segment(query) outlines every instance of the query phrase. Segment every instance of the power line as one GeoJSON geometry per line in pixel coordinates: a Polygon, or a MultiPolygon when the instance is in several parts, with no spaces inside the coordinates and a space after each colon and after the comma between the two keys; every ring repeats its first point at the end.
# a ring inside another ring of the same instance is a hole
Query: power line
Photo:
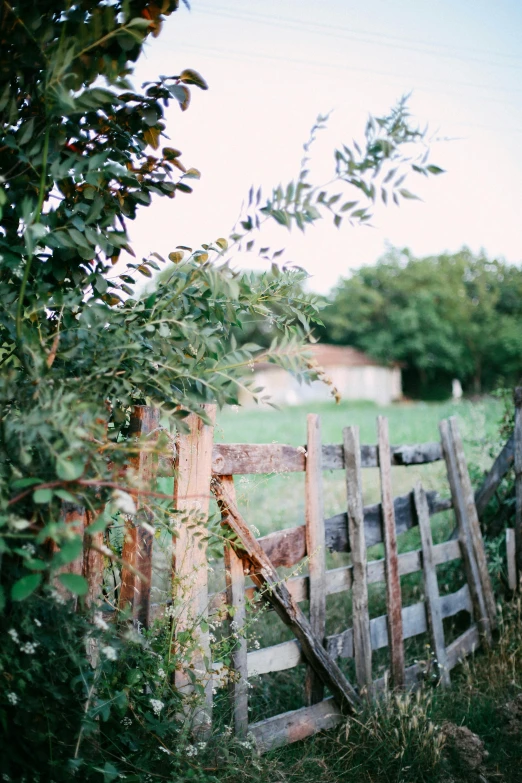
{"type": "MultiPolygon", "coordinates": [[[[435,43],[423,40],[417,40],[357,29],[352,29],[339,25],[328,25],[323,23],[309,22],[289,17],[255,13],[236,9],[224,8],[217,11],[212,8],[199,5],[197,10],[204,14],[242,20],[249,22],[258,22],[263,24],[284,26],[290,29],[299,30],[321,35],[359,41],[367,43],[395,48],[408,49],[416,52],[456,59],[466,62],[475,62],[496,67],[522,69],[522,65],[495,63],[476,58],[467,58],[459,54],[441,53],[440,49],[455,49],[451,45],[435,43]],[[430,47],[435,50],[431,52],[425,49],[418,48],[418,44],[430,47]],[[361,35],[377,39],[360,38],[361,35]],[[341,36],[340,31],[348,34],[341,36]],[[393,44],[384,43],[392,40],[393,44]],[[415,43],[415,47],[407,46],[415,43]],[[321,34],[320,29],[326,31],[321,34]]],[[[520,56],[496,52],[491,52],[471,47],[459,47],[459,52],[467,51],[502,58],[522,61],[520,56]]]]}
{"type": "MultiPolygon", "coordinates": [[[[361,73],[407,81],[411,80],[411,75],[404,75],[347,65],[314,61],[253,52],[244,52],[192,44],[183,42],[182,47],[199,51],[207,54],[211,52],[221,59],[236,59],[240,61],[247,59],[253,59],[296,64],[314,68],[323,68],[361,73]]],[[[496,87],[489,87],[472,83],[452,81],[441,79],[435,79],[428,77],[427,81],[453,86],[459,86],[499,91],[496,87]]],[[[500,103],[505,106],[516,106],[520,108],[520,104],[482,94],[472,96],[477,99],[491,102],[500,103]]],[[[434,92],[458,97],[462,97],[461,93],[436,90],[431,90],[434,92]]],[[[422,87],[415,87],[415,91],[431,92],[422,87]]]]}

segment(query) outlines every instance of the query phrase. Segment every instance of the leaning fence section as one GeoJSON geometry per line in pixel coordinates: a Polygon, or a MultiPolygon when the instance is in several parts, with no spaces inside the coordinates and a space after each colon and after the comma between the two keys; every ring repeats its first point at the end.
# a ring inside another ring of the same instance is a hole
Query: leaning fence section
{"type": "MultiPolygon", "coordinates": [[[[378,417],[376,445],[360,444],[358,427],[345,427],[337,444],[322,444],[320,417],[308,415],[306,445],[299,447],[277,444],[213,444],[214,406],[205,406],[204,419],[193,414],[186,418],[187,432],[179,436],[175,447],[173,507],[191,523],[180,525],[173,543],[172,590],[180,592],[184,608],[177,622],[176,634],[200,624],[191,668],[200,674],[204,693],[190,715],[196,731],[203,734],[211,730],[213,693],[220,662],[211,663],[207,618],[215,612],[230,609],[228,621],[238,640],[230,661],[235,674],[228,685],[235,733],[240,738],[251,732],[262,750],[295,741],[336,724],[359,703],[384,687],[385,682],[396,688],[413,687],[422,679],[422,665],[405,663],[404,640],[427,633],[442,686],[449,686],[451,669],[480,643],[490,644],[496,623],[496,612],[478,516],[513,460],[514,444],[507,443],[475,499],[455,418],[440,422],[440,441],[413,445],[390,445],[387,419],[378,417]],[[233,477],[242,474],[305,473],[305,524],[256,538],[238,508],[233,477]],[[291,669],[302,664],[307,666],[302,708],[253,723],[248,720],[248,677],[291,669]],[[201,534],[213,492],[219,506],[223,523],[234,535],[224,537],[225,591],[209,596],[205,541],[201,534]],[[248,652],[245,629],[248,600],[265,601],[293,633],[293,640],[248,652]],[[416,483],[408,494],[393,497],[391,466],[411,466],[444,461],[450,494],[444,497],[416,483]],[[352,600],[351,626],[334,635],[326,635],[326,596],[350,591],[352,600]],[[342,471],[346,485],[345,508],[340,513],[325,519],[323,477],[326,470],[342,471]],[[466,583],[454,593],[440,595],[436,567],[461,559],[466,583]],[[455,515],[457,535],[441,544],[433,543],[431,517],[452,508],[455,515]],[[423,600],[408,606],[402,604],[401,577],[417,572],[423,572],[423,600]],[[379,468],[381,503],[364,505],[361,473],[367,468],[379,468]],[[368,594],[371,583],[384,582],[386,590],[386,614],[370,618],[368,594]],[[466,611],[472,620],[468,629],[449,644],[445,640],[444,620],[466,611]],[[414,527],[419,528],[420,549],[399,554],[396,537],[414,527]],[[389,651],[386,677],[373,679],[372,660],[377,650],[389,651]],[[326,551],[350,553],[351,564],[328,570],[326,551]],[[306,559],[309,573],[282,579],[277,569],[295,567],[306,559]],[[367,549],[382,542],[384,557],[368,562],[367,549]],[[354,682],[349,680],[339,662],[353,658],[354,682]],[[307,613],[300,606],[307,601],[307,613]]],[[[150,586],[154,555],[151,531],[127,518],[118,599],[136,621],[148,625],[151,618],[150,586]]],[[[158,410],[137,405],[130,420],[138,447],[131,469],[144,487],[153,483],[157,467],[154,445],[159,423],[158,410]]],[[[104,541],[91,537],[83,558],[67,567],[88,576],[90,602],[102,591],[104,541]]],[[[188,696],[201,692],[187,672],[176,672],[176,687],[188,696]]],[[[85,527],[90,520],[80,508],[63,509],[74,527],[85,527]]],[[[516,582],[515,535],[509,534],[510,580],[516,582]]],[[[135,490],[135,502],[147,512],[147,498],[135,490]]]]}

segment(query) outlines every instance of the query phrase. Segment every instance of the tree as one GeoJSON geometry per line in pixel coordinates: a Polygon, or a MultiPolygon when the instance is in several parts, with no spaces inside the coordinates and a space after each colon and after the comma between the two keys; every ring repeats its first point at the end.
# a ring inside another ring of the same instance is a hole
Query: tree
{"type": "Polygon", "coordinates": [[[519,336],[522,319],[522,270],[501,261],[491,261],[483,254],[475,256],[465,248],[458,253],[416,259],[409,250],[391,249],[375,266],[363,267],[338,285],[331,297],[331,303],[323,312],[324,325],[323,338],[334,343],[354,345],[383,361],[397,361],[405,364],[405,391],[414,395],[448,395],[452,378],[459,378],[468,390],[478,392],[492,388],[501,380],[511,383],[521,376],[522,340],[519,336]]]}

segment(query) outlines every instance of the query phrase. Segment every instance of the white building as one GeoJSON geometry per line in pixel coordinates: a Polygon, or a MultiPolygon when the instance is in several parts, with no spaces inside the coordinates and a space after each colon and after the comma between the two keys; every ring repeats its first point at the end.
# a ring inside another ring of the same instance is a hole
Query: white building
{"type": "MultiPolygon", "coordinates": [[[[385,365],[352,347],[317,344],[309,347],[314,358],[339,391],[343,400],[368,400],[384,406],[402,397],[401,370],[397,364],[385,365]]],[[[287,371],[275,365],[265,363],[255,368],[255,386],[264,388],[263,394],[268,394],[273,402],[278,405],[290,405],[301,404],[311,401],[325,401],[331,398],[330,387],[322,382],[316,381],[311,384],[301,384],[287,371]]],[[[252,397],[246,393],[242,393],[239,400],[242,405],[252,404],[252,397]]]]}

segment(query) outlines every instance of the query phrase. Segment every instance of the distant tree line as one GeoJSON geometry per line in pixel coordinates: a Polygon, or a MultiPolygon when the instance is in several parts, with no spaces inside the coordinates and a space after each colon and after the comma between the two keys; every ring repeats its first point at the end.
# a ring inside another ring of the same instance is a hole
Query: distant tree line
{"type": "Polygon", "coordinates": [[[466,393],[479,393],[491,390],[500,384],[514,384],[522,378],[522,268],[502,261],[488,259],[485,254],[474,255],[467,247],[456,253],[417,258],[408,250],[391,249],[374,265],[361,268],[339,283],[328,298],[330,302],[322,312],[324,325],[319,338],[328,343],[354,346],[385,362],[403,363],[403,387],[406,395],[428,399],[449,396],[452,378],[459,378],[466,393]]]}

